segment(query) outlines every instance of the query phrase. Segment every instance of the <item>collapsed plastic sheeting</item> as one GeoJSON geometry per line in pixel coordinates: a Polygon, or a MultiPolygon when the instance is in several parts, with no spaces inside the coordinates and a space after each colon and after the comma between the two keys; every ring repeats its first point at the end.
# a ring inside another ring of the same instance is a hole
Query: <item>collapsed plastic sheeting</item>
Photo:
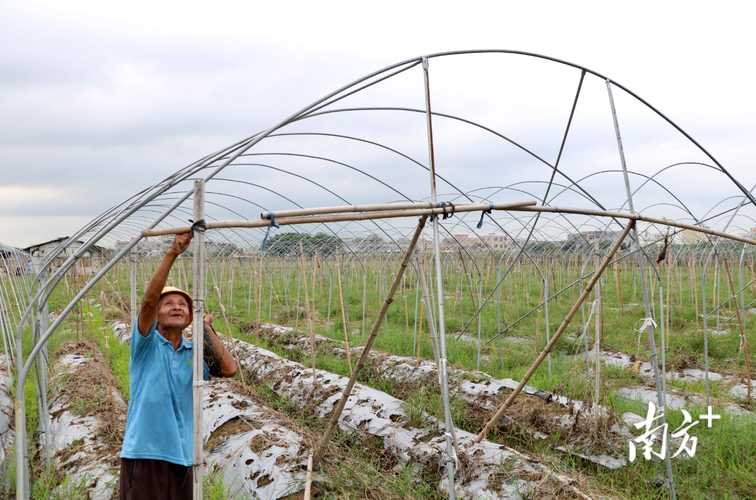
{"type": "MultiPolygon", "coordinates": [[[[89,500],[107,500],[112,498],[119,474],[116,467],[119,462],[120,443],[108,442],[103,439],[100,430],[104,424],[96,412],[92,414],[91,408],[97,401],[77,398],[77,393],[66,390],[88,371],[90,376],[92,371],[102,367],[95,366],[96,361],[78,354],[65,354],[54,365],[50,382],[54,390],[49,400],[51,459],[53,467],[62,469],[68,478],[68,485],[86,484],[89,500]]],[[[113,388],[114,405],[120,415],[115,418],[126,418],[126,405],[119,393],[113,388]]],[[[40,446],[44,446],[44,433],[40,438],[40,446]]],[[[106,380],[106,374],[101,379],[106,380]]]]}
{"type": "MultiPolygon", "coordinates": [[[[594,412],[590,405],[554,393],[525,386],[521,393],[540,398],[547,405],[558,405],[562,407],[561,411],[540,411],[537,419],[530,416],[518,419],[504,415],[503,419],[513,421],[536,438],[545,439],[550,437],[561,443],[556,449],[580,457],[611,469],[617,469],[626,465],[626,440],[633,437],[630,431],[622,422],[612,423],[600,447],[593,436],[574,431],[582,424],[591,422],[594,412]],[[534,420],[541,423],[536,428],[532,426],[534,420]]],[[[450,396],[463,398],[470,405],[489,412],[496,410],[502,401],[497,397],[515,389],[520,383],[512,379],[497,379],[479,371],[450,369],[449,378],[450,396]]],[[[371,372],[380,377],[392,380],[406,386],[420,387],[430,380],[437,380],[438,374],[436,362],[370,351],[371,372]]],[[[308,350],[310,346],[310,336],[285,337],[293,333],[291,328],[267,324],[262,326],[273,341],[287,340],[283,347],[308,350]]],[[[319,335],[315,335],[316,345],[339,342],[319,335]]],[[[608,420],[609,410],[599,406],[599,415],[604,421],[608,420]]],[[[352,356],[358,356],[362,351],[362,347],[352,348],[352,356]]],[[[337,353],[345,355],[344,347],[333,347],[337,353]]]]}
{"type": "MultiPolygon", "coordinates": [[[[461,430],[456,430],[461,456],[456,457],[459,463],[455,486],[457,498],[492,499],[537,498],[550,495],[557,489],[571,489],[580,497],[587,498],[575,488],[576,479],[556,474],[538,462],[508,447],[486,441],[477,444],[473,443],[475,435],[461,430]]],[[[339,419],[339,426],[343,431],[381,438],[385,448],[396,456],[402,463],[420,468],[429,467],[445,471],[447,456],[442,424],[432,417],[424,415],[425,428],[413,427],[401,401],[387,394],[357,383],[339,419]]],[[[316,415],[321,418],[328,418],[337,404],[348,381],[346,377],[323,371],[311,369],[261,348],[237,340],[232,342],[242,365],[255,378],[265,381],[275,392],[289,400],[304,404],[312,404],[316,415]]],[[[448,488],[446,477],[439,486],[442,491],[448,488]]]]}
{"type": "Polygon", "coordinates": [[[10,396],[11,383],[11,379],[7,365],[4,359],[0,363],[0,464],[5,464],[7,459],[13,454],[13,446],[15,435],[12,425],[13,419],[13,402],[10,396]]]}
{"type": "Polygon", "coordinates": [[[203,401],[203,433],[206,445],[205,462],[208,466],[208,473],[218,470],[223,473],[223,481],[233,498],[248,498],[258,500],[275,500],[303,490],[306,478],[307,459],[302,436],[287,427],[287,423],[271,410],[234,391],[233,382],[222,379],[216,379],[206,385],[203,401]]]}

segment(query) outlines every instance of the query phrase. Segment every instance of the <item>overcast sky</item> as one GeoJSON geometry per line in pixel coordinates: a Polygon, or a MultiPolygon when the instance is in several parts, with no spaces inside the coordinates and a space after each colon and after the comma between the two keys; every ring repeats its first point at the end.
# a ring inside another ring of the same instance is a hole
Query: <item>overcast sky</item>
{"type": "Polygon", "coordinates": [[[104,210],[199,158],[272,125],[333,90],[375,70],[418,55],[462,49],[515,49],[543,54],[586,66],[629,88],[675,121],[749,188],[756,180],[752,161],[756,158],[756,99],[753,92],[754,8],[752,2],[627,2],[625,8],[614,2],[414,2],[410,0],[374,2],[204,2],[130,1],[0,1],[0,242],[21,247],[71,234],[104,210]]]}

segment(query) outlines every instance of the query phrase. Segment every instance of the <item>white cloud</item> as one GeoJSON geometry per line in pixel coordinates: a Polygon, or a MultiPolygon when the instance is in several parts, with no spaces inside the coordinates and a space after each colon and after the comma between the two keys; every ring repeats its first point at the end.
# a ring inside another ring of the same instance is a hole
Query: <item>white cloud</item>
{"type": "MultiPolygon", "coordinates": [[[[754,181],[752,164],[756,145],[756,99],[748,85],[752,82],[750,4],[719,4],[704,11],[680,2],[642,2],[608,8],[605,2],[468,2],[464,8],[441,7],[438,3],[390,1],[372,5],[349,2],[123,2],[33,0],[0,4],[0,182],[7,197],[0,202],[3,220],[33,214],[87,219],[205,155],[266,128],[344,84],[387,65],[424,53],[475,48],[510,48],[545,54],[587,66],[630,88],[686,130],[749,187],[754,181]]],[[[509,67],[456,65],[457,75],[444,73],[445,64],[432,62],[434,110],[475,115],[479,120],[533,144],[549,160],[553,160],[576,82],[574,75],[566,86],[522,65],[509,67]],[[486,98],[498,89],[511,100],[508,108],[489,106],[486,98]],[[507,121],[510,115],[520,116],[519,122],[507,121]]],[[[414,126],[370,123],[370,135],[407,150],[424,163],[427,155],[402,133],[413,134],[414,126]]],[[[389,92],[371,91],[369,99],[414,106],[423,99],[415,71],[389,92]]],[[[623,131],[638,138],[641,155],[677,150],[667,142],[651,145],[642,131],[623,121],[623,131]]],[[[485,161],[486,153],[474,141],[475,151],[448,149],[446,155],[458,165],[485,161]]],[[[415,172],[377,170],[381,177],[414,194],[415,172]]],[[[576,133],[566,150],[585,169],[589,158],[578,149],[591,142],[576,133]]],[[[596,117],[606,123],[606,109],[587,106],[579,119],[589,133],[596,117]]],[[[13,243],[22,224],[7,224],[0,234],[1,242],[13,243]]],[[[40,221],[37,240],[60,236],[40,221]]],[[[497,175],[479,181],[484,185],[503,185],[510,181],[497,175]]],[[[356,120],[351,132],[365,134],[365,124],[356,120]]],[[[367,160],[369,168],[381,169],[378,161],[367,160]]],[[[306,200],[311,193],[288,193],[306,200]]],[[[350,101],[364,104],[367,94],[350,101]]],[[[600,81],[595,92],[604,99],[600,81]]],[[[604,157],[593,157],[591,168],[604,157]]],[[[678,183],[688,188],[690,178],[678,183]]]]}

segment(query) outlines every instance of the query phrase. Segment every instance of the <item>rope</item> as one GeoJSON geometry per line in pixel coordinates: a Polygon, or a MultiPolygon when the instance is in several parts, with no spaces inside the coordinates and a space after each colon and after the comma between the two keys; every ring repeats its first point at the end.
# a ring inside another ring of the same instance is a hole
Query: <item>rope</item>
{"type": "MultiPolygon", "coordinates": [[[[447,453],[447,456],[451,459],[452,459],[455,465],[455,471],[460,469],[461,467],[461,463],[458,457],[454,448],[452,446],[451,453],[447,453]]],[[[447,438],[453,442],[454,441],[454,437],[451,433],[447,432],[443,433],[447,438]]]]}
{"type": "MultiPolygon", "coordinates": [[[[454,204],[451,202],[442,201],[444,202],[436,203],[436,208],[442,208],[442,221],[452,217],[455,213],[456,208],[454,204]],[[447,212],[447,206],[451,207],[451,212],[447,212]]],[[[432,221],[438,216],[435,214],[430,214],[430,220],[432,221]]]]}
{"type": "Polygon", "coordinates": [[[454,217],[453,216],[455,212],[455,207],[453,203],[452,202],[442,202],[443,209],[443,215],[442,220],[445,220],[449,218],[454,217]],[[451,207],[451,213],[447,214],[446,209],[446,204],[448,203],[451,207]]]}
{"type": "Polygon", "coordinates": [[[487,210],[482,211],[480,219],[477,225],[477,229],[481,229],[483,224],[483,220],[485,215],[488,214],[490,215],[492,210],[494,209],[494,205],[493,203],[489,203],[489,209],[487,210]]]}
{"type": "Polygon", "coordinates": [[[271,222],[267,229],[266,234],[263,240],[261,247],[261,251],[265,251],[266,244],[270,231],[271,227],[280,228],[280,227],[275,221],[275,217],[273,212],[270,212],[269,215],[271,222]]]}
{"type": "Polygon", "coordinates": [[[199,232],[204,233],[206,230],[206,223],[204,219],[201,219],[195,222],[191,219],[188,221],[192,223],[190,234],[192,238],[196,229],[199,232]]]}
{"type": "Polygon", "coordinates": [[[658,325],[652,317],[645,317],[647,318],[642,318],[636,322],[634,326],[634,330],[639,333],[643,333],[643,331],[647,329],[649,325],[653,325],[657,329],[658,325]],[[637,328],[635,326],[642,322],[641,326],[637,328]]]}
{"type": "Polygon", "coordinates": [[[634,325],[634,329],[638,334],[638,339],[636,355],[637,356],[640,350],[641,337],[644,331],[652,324],[654,328],[659,327],[652,317],[645,317],[647,318],[642,318],[637,321],[634,325]],[[640,327],[636,327],[641,321],[642,323],[640,327]]]}

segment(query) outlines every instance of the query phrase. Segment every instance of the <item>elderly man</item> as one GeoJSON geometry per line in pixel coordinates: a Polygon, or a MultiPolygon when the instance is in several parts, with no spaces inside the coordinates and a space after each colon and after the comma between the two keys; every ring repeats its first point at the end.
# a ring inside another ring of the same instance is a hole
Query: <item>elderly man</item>
{"type": "MultiPolygon", "coordinates": [[[[178,256],[188,248],[191,240],[191,234],[181,234],[176,237],[154,274],[146,289],[131,339],[130,372],[131,399],[129,405],[126,430],[121,455],[120,500],[127,500],[191,500],[193,480],[193,415],[192,404],[193,354],[192,343],[183,338],[183,331],[193,321],[193,301],[189,294],[176,288],[165,286],[171,268],[178,256]]],[[[206,331],[220,367],[220,375],[231,378],[236,372],[236,364],[213,330],[210,315],[205,315],[206,331]]],[[[209,368],[204,364],[205,381],[209,379],[209,368]]]]}

